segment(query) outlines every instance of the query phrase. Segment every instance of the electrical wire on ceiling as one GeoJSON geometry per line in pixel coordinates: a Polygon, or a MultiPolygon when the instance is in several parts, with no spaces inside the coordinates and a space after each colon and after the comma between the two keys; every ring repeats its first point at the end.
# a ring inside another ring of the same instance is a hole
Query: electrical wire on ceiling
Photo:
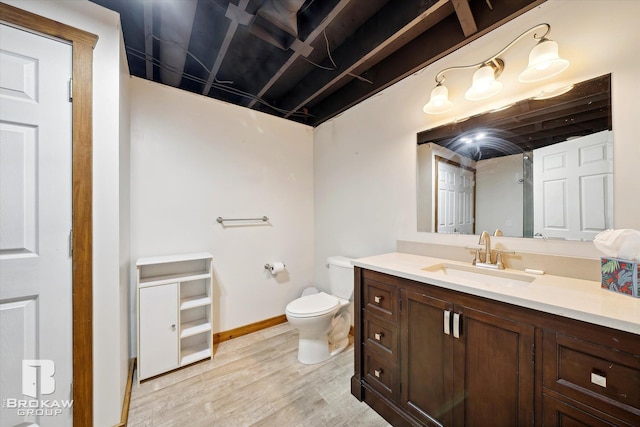
{"type": "MultiPolygon", "coordinates": [[[[186,48],[178,42],[170,40],[166,40],[159,37],[153,34],[149,34],[146,38],[150,37],[154,39],[164,43],[171,44],[181,49],[189,56],[201,66],[209,73],[211,72],[202,61],[201,61],[186,48]]],[[[214,77],[214,81],[218,83],[225,84],[234,84],[234,82],[229,80],[221,81],[214,77]]]]}
{"type": "MultiPolygon", "coordinates": [[[[324,70],[333,71],[338,71],[338,67],[335,62],[330,51],[329,42],[326,34],[326,30],[324,30],[323,33],[325,39],[327,54],[333,66],[334,67],[327,67],[316,63],[303,56],[299,56],[312,65],[324,70]]],[[[370,80],[358,75],[348,72],[347,74],[352,77],[356,78],[359,80],[373,85],[374,83],[370,80]]]]}
{"type": "Polygon", "coordinates": [[[311,0],[311,2],[303,9],[298,12],[300,14],[304,13],[315,1],[316,0],[311,0]]]}
{"type": "MultiPolygon", "coordinates": [[[[187,73],[181,72],[176,68],[164,63],[153,57],[137,49],[130,47],[126,48],[128,54],[132,56],[146,61],[150,61],[155,65],[166,70],[179,74],[184,78],[202,84],[206,84],[207,80],[187,73]]],[[[281,114],[289,114],[289,110],[282,109],[274,106],[267,101],[250,93],[214,81],[212,87],[232,94],[253,100],[281,114]]],[[[297,117],[304,118],[313,117],[313,115],[306,112],[301,112],[297,111],[290,114],[297,117]]]]}

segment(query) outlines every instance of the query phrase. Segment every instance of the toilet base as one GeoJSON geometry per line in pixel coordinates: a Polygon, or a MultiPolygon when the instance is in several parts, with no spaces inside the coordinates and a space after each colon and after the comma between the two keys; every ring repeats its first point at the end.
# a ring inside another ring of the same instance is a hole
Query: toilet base
{"type": "Polygon", "coordinates": [[[329,351],[328,340],[328,335],[324,335],[323,337],[307,338],[300,337],[298,345],[298,361],[303,364],[316,364],[327,360],[331,355],[329,351]]]}

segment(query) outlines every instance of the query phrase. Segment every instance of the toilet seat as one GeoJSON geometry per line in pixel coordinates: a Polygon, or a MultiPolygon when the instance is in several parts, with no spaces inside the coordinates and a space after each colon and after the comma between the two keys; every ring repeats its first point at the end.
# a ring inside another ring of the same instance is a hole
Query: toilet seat
{"type": "Polygon", "coordinates": [[[320,316],[334,311],[339,306],[339,302],[337,298],[323,292],[305,296],[297,299],[289,303],[286,307],[286,312],[293,316],[301,318],[320,316]]]}

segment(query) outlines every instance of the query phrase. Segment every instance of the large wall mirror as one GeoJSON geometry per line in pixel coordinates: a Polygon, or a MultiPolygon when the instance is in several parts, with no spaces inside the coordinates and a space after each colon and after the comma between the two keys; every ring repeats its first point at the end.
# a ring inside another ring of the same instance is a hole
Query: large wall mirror
{"type": "Polygon", "coordinates": [[[423,232],[478,234],[485,230],[493,234],[515,237],[533,237],[588,241],[601,231],[613,227],[613,133],[611,116],[611,74],[568,86],[568,91],[552,97],[525,99],[501,110],[484,113],[417,133],[417,230],[423,232]]]}

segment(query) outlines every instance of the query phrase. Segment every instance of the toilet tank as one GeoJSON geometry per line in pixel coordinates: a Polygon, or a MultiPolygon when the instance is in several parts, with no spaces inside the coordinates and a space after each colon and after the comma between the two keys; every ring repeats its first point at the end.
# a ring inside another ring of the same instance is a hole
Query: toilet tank
{"type": "Polygon", "coordinates": [[[353,265],[351,265],[351,259],[343,256],[332,256],[327,258],[327,266],[329,270],[329,277],[331,293],[333,295],[346,300],[351,300],[354,289],[354,278],[353,265]]]}

